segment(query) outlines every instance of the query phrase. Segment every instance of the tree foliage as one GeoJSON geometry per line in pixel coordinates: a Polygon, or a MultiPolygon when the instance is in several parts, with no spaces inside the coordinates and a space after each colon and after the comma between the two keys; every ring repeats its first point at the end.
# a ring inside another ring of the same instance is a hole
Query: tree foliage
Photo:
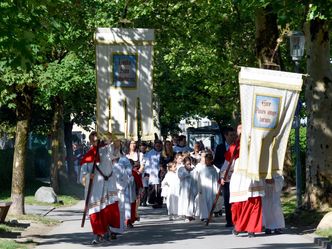
{"type": "MultiPolygon", "coordinates": [[[[3,0],[0,4],[0,105],[1,119],[8,127],[18,120],[17,97],[28,88],[33,91],[32,129],[48,133],[50,128],[54,99],[59,97],[63,100],[65,121],[86,125],[93,119],[95,102],[94,53],[93,34],[98,27],[155,28],[156,40],[154,58],[154,84],[155,94],[160,106],[160,118],[163,135],[175,130],[180,119],[198,116],[207,116],[220,124],[236,122],[239,116],[239,102],[237,77],[240,66],[257,66],[255,32],[255,16],[260,9],[267,9],[276,16],[280,35],[276,47],[279,51],[282,71],[293,71],[293,65],[289,53],[286,34],[290,30],[301,30],[305,21],[324,20],[328,26],[331,22],[332,5],[331,1],[308,0],[287,0],[283,1],[261,0],[218,0],[214,1],[192,0],[188,1],[164,0],[145,1],[135,0],[121,0],[111,1],[89,0],[82,1],[72,0],[19,1],[3,0]],[[15,121],[10,109],[16,111],[15,121]]],[[[304,60],[301,65],[302,71],[306,72],[304,60]]]]}

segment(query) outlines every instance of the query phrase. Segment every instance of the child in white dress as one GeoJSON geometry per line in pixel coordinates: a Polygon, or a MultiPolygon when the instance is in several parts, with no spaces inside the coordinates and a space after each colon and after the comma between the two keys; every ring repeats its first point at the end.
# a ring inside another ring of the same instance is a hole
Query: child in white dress
{"type": "Polygon", "coordinates": [[[178,214],[178,207],[179,187],[179,179],[177,173],[176,165],[173,161],[167,164],[168,170],[161,184],[162,190],[162,197],[163,195],[166,199],[166,203],[169,217],[169,220],[173,220],[178,214]]]}

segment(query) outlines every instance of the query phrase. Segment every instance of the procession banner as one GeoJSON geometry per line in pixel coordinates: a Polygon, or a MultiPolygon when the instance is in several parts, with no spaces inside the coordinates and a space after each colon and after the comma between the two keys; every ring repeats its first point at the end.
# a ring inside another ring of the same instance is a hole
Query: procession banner
{"type": "Polygon", "coordinates": [[[302,74],[262,69],[242,67],[239,76],[241,107],[241,114],[242,130],[240,155],[237,168],[237,172],[254,181],[258,181],[264,179],[271,179],[273,175],[282,175],[286,149],[295,111],[297,106],[300,91],[303,83],[302,74]]]}
{"type": "Polygon", "coordinates": [[[159,136],[158,121],[158,116],[156,111],[153,106],[153,81],[152,83],[154,30],[150,29],[130,29],[108,28],[98,28],[95,35],[96,49],[97,89],[97,129],[100,134],[110,132],[118,138],[137,140],[140,134],[142,140],[153,140],[155,132],[159,136]]]}

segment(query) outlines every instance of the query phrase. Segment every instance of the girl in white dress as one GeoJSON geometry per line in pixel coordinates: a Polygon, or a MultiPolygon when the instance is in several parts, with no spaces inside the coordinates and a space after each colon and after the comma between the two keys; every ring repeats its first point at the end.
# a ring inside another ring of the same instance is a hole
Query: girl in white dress
{"type": "Polygon", "coordinates": [[[186,222],[192,221],[194,218],[193,219],[194,213],[194,202],[197,191],[195,187],[194,174],[193,170],[192,161],[190,157],[185,157],[183,161],[183,166],[181,166],[178,170],[178,175],[180,182],[179,196],[178,209],[178,215],[180,216],[184,216],[186,222]]]}
{"type": "Polygon", "coordinates": [[[162,195],[166,198],[166,202],[169,218],[169,220],[172,220],[177,216],[178,212],[178,206],[179,186],[179,179],[177,173],[176,165],[174,162],[170,162],[167,166],[168,170],[161,184],[162,190],[162,195]]]}

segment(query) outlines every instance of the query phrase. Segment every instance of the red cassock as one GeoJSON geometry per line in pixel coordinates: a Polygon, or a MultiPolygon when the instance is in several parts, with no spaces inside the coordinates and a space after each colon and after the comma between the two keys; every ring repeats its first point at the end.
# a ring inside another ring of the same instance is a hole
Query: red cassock
{"type": "Polygon", "coordinates": [[[116,228],[120,228],[120,214],[118,202],[114,202],[103,209],[99,212],[89,215],[91,226],[94,234],[99,235],[103,235],[108,232],[108,227],[110,226],[116,228]]]}
{"type": "MultiPolygon", "coordinates": [[[[237,232],[245,232],[256,233],[262,231],[262,200],[260,196],[256,197],[251,197],[246,201],[231,203],[232,220],[234,227],[237,232]]],[[[234,152],[233,160],[236,160],[239,156],[239,152],[240,146],[239,139],[236,143],[231,145],[229,149],[225,154],[225,159],[230,161],[234,152]]]]}
{"type": "Polygon", "coordinates": [[[239,202],[232,203],[231,209],[232,213],[232,219],[234,226],[235,230],[238,232],[249,232],[254,233],[261,232],[262,230],[262,201],[260,196],[258,197],[253,197],[248,199],[247,201],[239,202]]]}

